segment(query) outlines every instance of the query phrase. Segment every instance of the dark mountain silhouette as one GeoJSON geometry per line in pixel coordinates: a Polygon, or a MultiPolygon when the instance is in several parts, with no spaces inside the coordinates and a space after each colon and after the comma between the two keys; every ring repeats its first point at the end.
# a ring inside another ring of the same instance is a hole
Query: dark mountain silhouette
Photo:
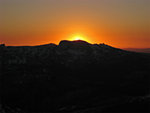
{"type": "Polygon", "coordinates": [[[139,112],[150,111],[148,106],[150,102],[149,82],[150,64],[150,54],[139,53],[131,52],[112,47],[108,45],[104,44],[91,44],[85,41],[80,40],[76,41],[70,41],[64,40],[59,43],[59,45],[51,44],[42,45],[34,46],[10,46],[0,45],[0,60],[1,68],[0,73],[2,84],[2,100],[1,104],[4,112],[11,112],[13,111],[20,112],[70,112],[76,113],[83,112],[81,113],[96,112],[110,112],[114,111],[125,112],[139,112]]]}

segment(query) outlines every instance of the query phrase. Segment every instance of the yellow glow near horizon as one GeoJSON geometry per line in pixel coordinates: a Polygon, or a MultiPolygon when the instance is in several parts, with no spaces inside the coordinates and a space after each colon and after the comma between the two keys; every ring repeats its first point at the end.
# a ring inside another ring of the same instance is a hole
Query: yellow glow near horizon
{"type": "Polygon", "coordinates": [[[88,41],[88,40],[85,36],[79,35],[75,35],[71,36],[72,37],[68,40],[74,41],[79,40],[88,41]]]}
{"type": "Polygon", "coordinates": [[[83,40],[83,37],[79,36],[77,36],[73,38],[75,39],[73,40],[83,40]]]}

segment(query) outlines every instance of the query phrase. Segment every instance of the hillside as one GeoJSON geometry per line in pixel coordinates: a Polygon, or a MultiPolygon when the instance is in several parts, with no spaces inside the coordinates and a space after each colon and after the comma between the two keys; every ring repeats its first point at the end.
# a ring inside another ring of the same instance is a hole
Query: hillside
{"type": "Polygon", "coordinates": [[[1,75],[2,85],[2,105],[10,108],[17,111],[18,110],[26,112],[73,112],[77,113],[84,112],[82,113],[97,112],[104,112],[110,109],[109,112],[113,111],[128,112],[135,111],[139,111],[143,112],[149,110],[149,89],[150,58],[150,54],[144,54],[140,53],[130,52],[116,48],[110,46],[105,44],[91,44],[87,42],[81,40],[75,41],[68,41],[64,40],[59,43],[59,45],[51,44],[42,45],[38,46],[4,46],[0,46],[1,75]]]}

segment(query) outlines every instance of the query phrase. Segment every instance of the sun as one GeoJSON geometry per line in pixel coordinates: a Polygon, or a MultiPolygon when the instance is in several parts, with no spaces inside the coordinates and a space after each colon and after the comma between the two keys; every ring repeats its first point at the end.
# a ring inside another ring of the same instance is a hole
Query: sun
{"type": "Polygon", "coordinates": [[[79,36],[76,36],[72,38],[75,40],[83,40],[83,37],[79,36]]]}
{"type": "Polygon", "coordinates": [[[87,38],[83,37],[85,36],[79,35],[75,35],[71,36],[72,37],[68,40],[74,41],[81,40],[88,41],[87,38]]]}

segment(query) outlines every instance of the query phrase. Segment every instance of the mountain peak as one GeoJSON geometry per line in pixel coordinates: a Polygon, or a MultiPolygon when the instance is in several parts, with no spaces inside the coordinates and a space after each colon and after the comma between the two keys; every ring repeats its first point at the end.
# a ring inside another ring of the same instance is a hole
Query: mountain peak
{"type": "Polygon", "coordinates": [[[63,40],[61,41],[60,41],[59,45],[64,45],[68,44],[66,45],[71,44],[89,44],[89,43],[83,40],[77,40],[71,41],[67,40],[63,40]]]}
{"type": "Polygon", "coordinates": [[[59,46],[64,46],[62,47],[66,46],[64,47],[68,46],[66,47],[70,46],[68,47],[75,46],[87,46],[91,44],[87,42],[82,40],[76,40],[72,41],[66,40],[62,40],[61,42],[60,40],[59,46]]]}

